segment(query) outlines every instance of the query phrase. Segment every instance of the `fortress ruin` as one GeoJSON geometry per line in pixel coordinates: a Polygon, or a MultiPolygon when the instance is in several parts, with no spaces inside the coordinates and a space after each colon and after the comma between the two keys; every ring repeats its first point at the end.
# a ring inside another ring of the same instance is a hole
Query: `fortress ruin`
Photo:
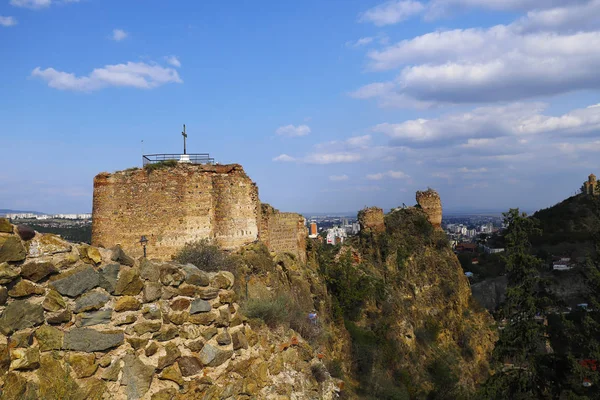
{"type": "Polygon", "coordinates": [[[238,164],[223,165],[182,163],[162,163],[149,168],[138,168],[112,173],[99,173],[94,180],[92,244],[108,248],[119,245],[128,253],[137,258],[144,253],[139,239],[144,236],[148,239],[147,248],[148,257],[169,260],[187,243],[205,239],[211,240],[226,250],[235,250],[247,244],[260,240],[274,253],[292,253],[304,262],[306,257],[305,242],[307,233],[302,215],[294,213],[282,213],[267,204],[260,204],[257,187],[238,164]]]}

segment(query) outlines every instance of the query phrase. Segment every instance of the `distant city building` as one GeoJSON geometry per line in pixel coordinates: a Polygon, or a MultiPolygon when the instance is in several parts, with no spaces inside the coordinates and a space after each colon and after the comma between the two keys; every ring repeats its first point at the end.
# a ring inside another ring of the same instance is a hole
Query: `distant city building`
{"type": "Polygon", "coordinates": [[[571,258],[567,257],[563,257],[553,262],[553,270],[558,271],[564,271],[572,269],[571,258]]]}
{"type": "Polygon", "coordinates": [[[333,245],[343,243],[346,237],[347,237],[346,230],[342,228],[338,227],[333,227],[335,228],[328,229],[327,232],[327,239],[326,243],[329,244],[333,245]]]}
{"type": "Polygon", "coordinates": [[[494,254],[502,252],[506,251],[505,250],[504,248],[493,248],[486,246],[484,246],[484,251],[489,254],[494,254]]]}
{"type": "Polygon", "coordinates": [[[7,218],[15,220],[20,219],[28,219],[45,220],[53,218],[57,219],[84,220],[91,219],[93,214],[59,214],[49,215],[45,214],[23,213],[13,213],[11,214],[6,214],[7,218]]]}
{"type": "Polygon", "coordinates": [[[314,238],[318,237],[318,229],[317,224],[315,221],[311,221],[310,226],[309,234],[309,238],[314,238]]]}

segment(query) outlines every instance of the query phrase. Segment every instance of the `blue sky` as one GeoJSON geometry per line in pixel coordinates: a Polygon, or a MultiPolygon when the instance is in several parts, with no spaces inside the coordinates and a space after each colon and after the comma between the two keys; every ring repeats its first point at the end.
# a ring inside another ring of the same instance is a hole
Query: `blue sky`
{"type": "Polygon", "coordinates": [[[90,212],[93,176],[102,171],[113,171],[140,165],[142,149],[146,153],[181,152],[181,124],[188,124],[189,152],[210,152],[220,163],[240,163],[259,187],[261,200],[285,211],[312,212],[354,211],[371,204],[386,208],[414,203],[414,191],[431,186],[440,192],[445,210],[524,208],[530,210],[546,207],[572,194],[591,171],[597,173],[600,138],[600,99],[600,0],[417,0],[385,1],[329,0],[244,2],[134,0],[0,0],[0,208],[31,209],[49,212],[90,212]]]}

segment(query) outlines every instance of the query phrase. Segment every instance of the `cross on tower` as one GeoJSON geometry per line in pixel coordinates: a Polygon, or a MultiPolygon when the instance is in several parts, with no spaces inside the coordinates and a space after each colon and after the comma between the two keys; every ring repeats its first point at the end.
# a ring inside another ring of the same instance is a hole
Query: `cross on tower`
{"type": "Polygon", "coordinates": [[[184,155],[187,154],[186,151],[186,140],[187,136],[186,131],[186,127],[184,123],[183,127],[183,131],[182,134],[184,142],[184,151],[183,153],[184,155]]]}

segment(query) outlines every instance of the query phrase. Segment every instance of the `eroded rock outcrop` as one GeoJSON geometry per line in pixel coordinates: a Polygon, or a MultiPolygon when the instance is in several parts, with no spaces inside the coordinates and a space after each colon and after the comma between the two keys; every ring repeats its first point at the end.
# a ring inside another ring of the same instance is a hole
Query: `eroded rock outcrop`
{"type": "Polygon", "coordinates": [[[206,273],[190,265],[130,258],[119,247],[112,250],[68,243],[57,236],[44,234],[24,235],[30,240],[24,240],[2,219],[1,243],[11,243],[6,247],[0,247],[0,256],[6,260],[0,264],[0,291],[5,293],[4,305],[0,306],[0,381],[3,399],[42,398],[99,399],[140,399],[287,398],[334,398],[339,383],[330,377],[319,382],[313,377],[312,366],[321,364],[318,353],[292,331],[251,328],[235,300],[234,275],[226,271],[206,273]]]}
{"type": "Polygon", "coordinates": [[[383,209],[376,207],[370,207],[359,211],[358,215],[358,219],[361,229],[360,231],[377,233],[385,231],[384,214],[383,209]]]}
{"type": "Polygon", "coordinates": [[[429,222],[436,228],[441,228],[442,218],[442,209],[441,200],[439,195],[434,189],[429,189],[425,191],[417,191],[416,196],[416,200],[420,208],[427,214],[429,222]]]}

